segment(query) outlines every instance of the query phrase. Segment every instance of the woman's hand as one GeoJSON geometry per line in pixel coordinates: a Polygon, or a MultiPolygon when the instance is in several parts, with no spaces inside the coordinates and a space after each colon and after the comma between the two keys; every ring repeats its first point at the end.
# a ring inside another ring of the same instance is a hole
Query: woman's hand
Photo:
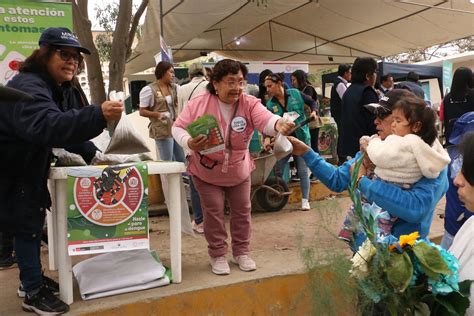
{"type": "Polygon", "coordinates": [[[188,146],[191,150],[196,151],[200,151],[206,149],[207,145],[207,140],[208,140],[206,135],[201,134],[193,138],[190,138],[188,141],[188,146]]]}
{"type": "Polygon", "coordinates": [[[278,133],[279,132],[284,135],[288,135],[289,132],[294,128],[295,124],[289,120],[284,118],[280,118],[276,123],[275,125],[275,129],[278,133]]]}
{"type": "Polygon", "coordinates": [[[263,143],[263,149],[267,152],[271,151],[273,147],[274,143],[274,137],[265,137],[263,143]]]}
{"type": "Polygon", "coordinates": [[[288,136],[287,139],[292,143],[293,149],[292,153],[296,155],[300,156],[311,150],[311,148],[303,142],[296,138],[291,136],[288,136]]]}
{"type": "MultiPolygon", "coordinates": [[[[360,178],[367,175],[367,170],[363,163],[362,165],[361,163],[359,170],[359,171],[357,175],[357,183],[360,179],[360,178]]],[[[351,165],[350,170],[351,175],[352,175],[355,167],[356,162],[351,165]]]]}
{"type": "Polygon", "coordinates": [[[123,110],[124,112],[124,107],[122,102],[114,101],[106,101],[102,103],[101,107],[102,113],[106,121],[116,121],[120,120],[123,110]]]}

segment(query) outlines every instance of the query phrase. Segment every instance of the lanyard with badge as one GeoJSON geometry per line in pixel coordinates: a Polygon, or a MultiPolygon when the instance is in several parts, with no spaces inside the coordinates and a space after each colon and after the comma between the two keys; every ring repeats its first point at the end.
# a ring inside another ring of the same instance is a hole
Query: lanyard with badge
{"type": "Polygon", "coordinates": [[[221,171],[222,173],[226,173],[228,172],[228,168],[230,156],[232,152],[231,134],[232,128],[232,123],[236,115],[238,109],[239,103],[239,101],[237,101],[231,118],[228,125],[225,140],[224,160],[223,165],[221,171]]]}

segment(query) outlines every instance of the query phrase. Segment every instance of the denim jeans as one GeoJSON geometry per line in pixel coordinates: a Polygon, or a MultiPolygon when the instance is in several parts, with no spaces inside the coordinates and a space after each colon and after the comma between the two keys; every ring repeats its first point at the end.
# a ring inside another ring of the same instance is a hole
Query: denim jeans
{"type": "Polygon", "coordinates": [[[449,233],[446,231],[445,231],[441,241],[441,243],[440,245],[443,249],[448,250],[452,244],[454,239],[454,236],[449,233]]]}
{"type": "Polygon", "coordinates": [[[199,194],[196,189],[193,182],[192,176],[190,176],[189,179],[190,190],[191,198],[191,202],[192,208],[194,215],[194,220],[196,224],[199,224],[203,222],[203,217],[200,199],[199,194]]]}
{"type": "MultiPolygon", "coordinates": [[[[296,156],[296,155],[292,157],[294,157],[297,169],[297,174],[300,179],[300,183],[302,195],[302,199],[309,199],[309,194],[310,182],[307,165],[304,160],[301,156],[296,156]]],[[[288,161],[291,155],[289,155],[277,161],[275,167],[275,172],[277,176],[282,177],[283,172],[285,165],[288,161]]]]}
{"type": "Polygon", "coordinates": [[[17,258],[17,261],[20,272],[20,280],[23,287],[27,293],[37,290],[43,283],[42,269],[40,255],[40,250],[41,244],[43,223],[40,224],[35,234],[15,234],[14,241],[14,245],[17,258]]]}
{"type": "MultiPolygon", "coordinates": [[[[182,147],[172,138],[168,138],[164,139],[157,139],[155,140],[158,151],[159,151],[160,159],[166,161],[177,161],[185,163],[186,159],[182,147]]],[[[194,214],[196,224],[199,224],[203,222],[203,218],[201,205],[199,195],[195,188],[191,177],[189,177],[190,181],[191,199],[191,203],[194,214]]]]}
{"type": "Polygon", "coordinates": [[[156,145],[159,153],[160,159],[164,161],[174,161],[185,162],[185,157],[184,152],[180,145],[171,137],[170,138],[158,139],[155,140],[156,145]]]}

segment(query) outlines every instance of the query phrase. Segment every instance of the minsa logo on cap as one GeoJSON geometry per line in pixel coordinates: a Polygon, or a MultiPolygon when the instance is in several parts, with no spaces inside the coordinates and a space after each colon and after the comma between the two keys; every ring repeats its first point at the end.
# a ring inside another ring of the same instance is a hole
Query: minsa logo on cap
{"type": "Polygon", "coordinates": [[[381,97],[380,101],[387,101],[390,99],[388,97],[384,96],[382,97],[381,97]]]}
{"type": "Polygon", "coordinates": [[[69,39],[76,40],[77,42],[77,38],[74,34],[66,32],[62,32],[61,34],[61,38],[64,39],[69,39]]]}

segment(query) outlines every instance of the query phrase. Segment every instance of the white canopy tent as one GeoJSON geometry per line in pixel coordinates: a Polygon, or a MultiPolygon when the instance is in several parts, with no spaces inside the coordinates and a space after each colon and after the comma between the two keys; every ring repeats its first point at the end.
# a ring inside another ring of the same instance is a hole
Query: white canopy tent
{"type": "Polygon", "coordinates": [[[474,4],[467,0],[267,0],[268,7],[249,0],[150,0],[145,20],[142,38],[127,64],[126,73],[131,74],[144,70],[155,65],[154,55],[160,51],[160,1],[163,7],[163,28],[165,41],[173,48],[174,61],[183,61],[198,57],[203,53],[214,51],[225,56],[241,60],[308,61],[311,68],[325,68],[347,62],[351,63],[357,56],[369,56],[380,58],[417,48],[421,48],[469,36],[474,34],[474,4]]]}

